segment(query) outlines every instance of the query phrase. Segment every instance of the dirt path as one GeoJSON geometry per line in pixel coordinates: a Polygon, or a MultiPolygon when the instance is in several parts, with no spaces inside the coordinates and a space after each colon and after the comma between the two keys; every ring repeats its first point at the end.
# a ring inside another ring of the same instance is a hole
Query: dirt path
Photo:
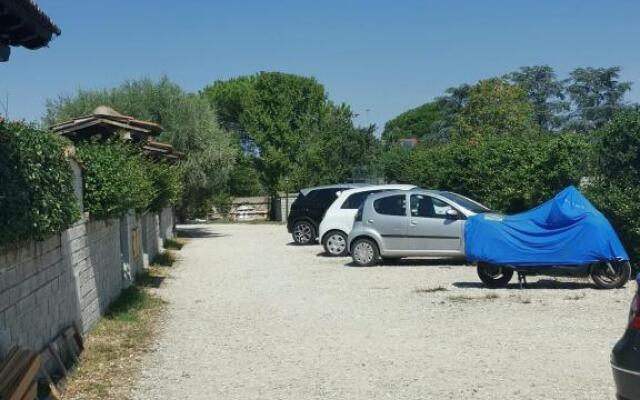
{"type": "Polygon", "coordinates": [[[596,291],[586,282],[532,279],[531,289],[486,290],[480,286],[473,267],[406,260],[394,266],[359,268],[346,266],[349,259],[322,258],[320,246],[294,247],[284,227],[277,225],[208,225],[189,228],[198,236],[180,252],[182,259],[163,292],[169,303],[169,314],[152,353],[148,355],[135,396],[140,399],[351,399],[613,399],[614,393],[609,364],[609,350],[623,331],[633,286],[613,291],[596,291]]]}

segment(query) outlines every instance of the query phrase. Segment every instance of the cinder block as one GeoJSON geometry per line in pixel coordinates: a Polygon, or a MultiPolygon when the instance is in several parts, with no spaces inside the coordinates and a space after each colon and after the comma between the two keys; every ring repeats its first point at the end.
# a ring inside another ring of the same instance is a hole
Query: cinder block
{"type": "Polygon", "coordinates": [[[30,259],[34,258],[35,249],[35,245],[34,241],[26,241],[19,247],[18,252],[18,262],[21,263],[30,259]]]}

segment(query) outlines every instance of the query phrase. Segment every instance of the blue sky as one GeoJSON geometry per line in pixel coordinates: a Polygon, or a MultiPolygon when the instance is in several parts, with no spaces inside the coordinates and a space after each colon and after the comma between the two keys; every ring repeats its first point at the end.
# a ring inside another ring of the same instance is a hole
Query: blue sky
{"type": "Polygon", "coordinates": [[[349,103],[359,115],[358,123],[377,123],[381,128],[388,119],[439,95],[448,87],[506,73],[524,65],[550,64],[562,78],[577,66],[621,66],[623,79],[635,82],[628,101],[640,101],[640,23],[640,1],[547,0],[527,1],[305,1],[219,1],[113,0],[109,1],[37,0],[39,4],[62,29],[62,35],[51,43],[51,47],[34,52],[15,48],[9,62],[0,64],[0,99],[9,94],[9,118],[33,120],[42,117],[45,99],[82,88],[109,87],[131,78],[168,76],[188,90],[196,91],[213,81],[264,70],[276,70],[316,77],[326,88],[332,101],[349,103]]]}

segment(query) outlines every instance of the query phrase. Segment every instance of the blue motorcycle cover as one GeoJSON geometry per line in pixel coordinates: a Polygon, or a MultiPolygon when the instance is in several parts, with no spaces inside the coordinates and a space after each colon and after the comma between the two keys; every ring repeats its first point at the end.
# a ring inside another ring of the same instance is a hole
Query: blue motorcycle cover
{"type": "Polygon", "coordinates": [[[607,219],[574,187],[570,185],[553,198],[533,209],[522,213],[508,216],[492,214],[479,214],[469,218],[465,225],[465,250],[467,258],[473,262],[481,261],[491,263],[521,266],[580,265],[601,261],[630,260],[616,233],[607,219]]]}

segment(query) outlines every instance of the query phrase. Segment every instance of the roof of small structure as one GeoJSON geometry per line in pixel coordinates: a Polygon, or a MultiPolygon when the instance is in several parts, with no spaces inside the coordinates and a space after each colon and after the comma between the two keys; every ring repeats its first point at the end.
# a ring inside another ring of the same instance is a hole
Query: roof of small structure
{"type": "Polygon", "coordinates": [[[130,139],[137,142],[144,141],[150,136],[155,136],[162,132],[163,128],[158,124],[148,121],[139,120],[133,117],[121,114],[107,106],[99,106],[89,115],[83,116],[51,126],[50,129],[54,132],[67,137],[73,140],[81,140],[98,135],[104,138],[112,136],[119,131],[124,131],[130,133],[130,139]]]}
{"type": "Polygon", "coordinates": [[[172,145],[151,140],[142,145],[143,152],[149,156],[153,157],[176,161],[185,158],[185,154],[176,150],[172,145]]]}
{"type": "Polygon", "coordinates": [[[62,30],[31,0],[0,0],[0,43],[12,46],[22,46],[29,49],[37,49],[48,45],[53,35],[60,35],[62,30]]]}

